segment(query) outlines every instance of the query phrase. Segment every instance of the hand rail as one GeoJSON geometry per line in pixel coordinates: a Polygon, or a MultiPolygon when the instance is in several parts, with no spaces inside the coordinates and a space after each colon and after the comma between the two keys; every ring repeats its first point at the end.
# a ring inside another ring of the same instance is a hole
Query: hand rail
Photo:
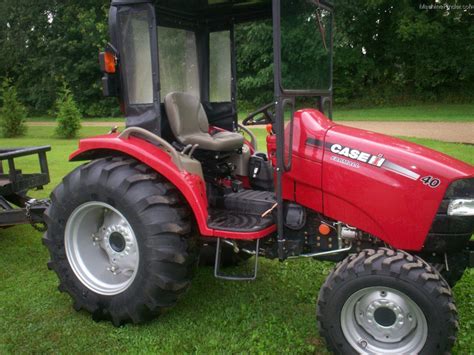
{"type": "Polygon", "coordinates": [[[182,160],[181,162],[181,157],[177,151],[172,145],[162,138],[147,130],[139,127],[129,127],[119,134],[117,138],[123,139],[127,139],[132,135],[143,138],[155,144],[163,147],[166,152],[170,155],[173,161],[181,172],[184,170],[182,160]]]}
{"type": "Polygon", "coordinates": [[[255,135],[251,130],[244,126],[239,123],[238,125],[239,129],[243,130],[246,133],[250,136],[252,146],[254,147],[255,151],[258,151],[258,143],[257,139],[255,135]]]}

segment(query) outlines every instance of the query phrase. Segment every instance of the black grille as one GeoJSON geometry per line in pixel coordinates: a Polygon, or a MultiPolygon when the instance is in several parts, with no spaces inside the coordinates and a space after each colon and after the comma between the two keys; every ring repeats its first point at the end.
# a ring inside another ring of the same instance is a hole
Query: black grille
{"type": "Polygon", "coordinates": [[[423,250],[429,252],[439,252],[458,251],[464,248],[469,241],[474,231],[474,216],[448,216],[447,211],[450,202],[455,199],[474,198],[474,178],[458,180],[452,183],[447,190],[445,196],[440,205],[425,243],[423,250]]]}

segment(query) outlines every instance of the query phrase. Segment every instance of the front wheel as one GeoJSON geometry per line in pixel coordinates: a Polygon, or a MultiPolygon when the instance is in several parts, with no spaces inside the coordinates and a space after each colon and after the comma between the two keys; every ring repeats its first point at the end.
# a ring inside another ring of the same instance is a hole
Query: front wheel
{"type": "Polygon", "coordinates": [[[196,267],[199,253],[197,246],[196,233],[193,233],[191,215],[176,189],[148,167],[132,159],[120,158],[109,158],[94,161],[78,168],[64,178],[63,182],[52,193],[52,203],[45,215],[48,228],[43,240],[49,250],[51,258],[49,265],[58,275],[60,282],[59,289],[72,297],[75,310],[83,309],[91,313],[96,320],[108,319],[118,326],[126,322],[140,323],[159,315],[162,311],[172,306],[188,287],[196,267]]]}
{"type": "Polygon", "coordinates": [[[436,270],[418,257],[403,252],[382,248],[377,250],[365,250],[358,254],[350,256],[337,265],[328,277],[319,294],[317,313],[321,334],[334,352],[342,354],[356,353],[364,354],[442,354],[449,351],[455,342],[458,327],[456,310],[450,288],[436,270]]]}

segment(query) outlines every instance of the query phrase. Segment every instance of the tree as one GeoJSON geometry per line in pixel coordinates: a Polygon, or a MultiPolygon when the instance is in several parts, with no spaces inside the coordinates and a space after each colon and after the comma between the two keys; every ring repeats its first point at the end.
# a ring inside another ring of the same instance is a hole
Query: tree
{"type": "Polygon", "coordinates": [[[237,54],[238,97],[241,104],[250,109],[261,106],[273,100],[273,53],[272,30],[272,24],[270,20],[265,22],[245,24],[238,26],[235,34],[236,38],[237,54]]]}
{"type": "Polygon", "coordinates": [[[27,129],[25,124],[27,113],[27,111],[23,104],[18,101],[16,88],[9,79],[5,79],[2,84],[2,89],[1,87],[3,105],[0,111],[0,125],[3,136],[7,138],[16,137],[24,135],[27,129]]]}
{"type": "Polygon", "coordinates": [[[73,95],[65,83],[59,95],[59,97],[56,103],[57,110],[58,110],[56,122],[57,122],[56,133],[59,137],[68,139],[76,137],[78,132],[81,127],[81,114],[74,99],[73,95]]]}
{"type": "MultiPolygon", "coordinates": [[[[426,1],[427,5],[435,4],[438,9],[427,9],[416,0],[335,0],[334,84],[336,101],[347,103],[364,99],[369,103],[389,103],[417,99],[434,101],[448,96],[471,101],[474,94],[474,28],[473,11],[469,9],[469,0],[453,0],[447,5],[442,1],[426,1]],[[440,6],[448,6],[444,11],[440,6]]],[[[96,55],[105,45],[108,39],[107,15],[111,0],[62,1],[58,0],[0,0],[0,77],[9,75],[15,83],[22,101],[32,114],[44,114],[53,106],[56,92],[61,88],[63,78],[67,79],[80,110],[87,116],[102,116],[118,112],[118,106],[114,98],[103,99],[101,89],[101,75],[96,55]]],[[[273,55],[272,20],[237,25],[236,36],[239,101],[253,108],[273,100],[273,55]]],[[[317,37],[304,35],[296,25],[288,34],[296,40],[288,51],[292,56],[292,68],[282,67],[283,72],[297,74],[287,79],[295,84],[314,75],[318,63],[317,37]]],[[[283,2],[283,4],[297,4],[296,0],[283,2]]],[[[313,21],[307,21],[306,26],[312,25],[313,21]]]]}
{"type": "MultiPolygon", "coordinates": [[[[473,12],[468,10],[470,1],[455,0],[447,7],[441,2],[435,4],[438,8],[426,9],[416,0],[347,0],[335,2],[334,81],[335,101],[341,103],[362,102],[366,104],[397,104],[416,100],[435,101],[441,99],[471,101],[474,97],[474,29],[473,12]]],[[[273,72],[271,64],[273,60],[271,24],[242,24],[236,30],[238,61],[239,98],[247,105],[257,106],[270,101],[272,96],[273,72]]],[[[282,71],[284,76],[291,72],[293,77],[285,78],[296,86],[304,85],[305,78],[313,78],[318,64],[317,36],[305,36],[304,20],[294,27],[282,26],[283,38],[291,36],[295,40],[285,41],[284,46],[293,45],[283,49],[293,56],[283,64],[282,71]]],[[[297,1],[290,1],[292,7],[297,1]]]]}
{"type": "Polygon", "coordinates": [[[107,17],[110,0],[94,0],[72,1],[46,0],[39,1],[27,0],[8,1],[0,0],[0,55],[0,76],[8,74],[17,83],[18,93],[33,114],[43,114],[49,111],[54,104],[56,93],[62,88],[62,79],[66,78],[82,112],[88,115],[111,115],[118,106],[115,99],[106,99],[102,96],[101,83],[101,74],[98,62],[98,52],[103,49],[107,41],[107,17]]]}

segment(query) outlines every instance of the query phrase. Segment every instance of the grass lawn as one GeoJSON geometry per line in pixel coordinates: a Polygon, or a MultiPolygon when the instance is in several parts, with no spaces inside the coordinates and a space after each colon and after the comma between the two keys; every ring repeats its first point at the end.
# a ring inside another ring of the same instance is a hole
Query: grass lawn
{"type": "Polygon", "coordinates": [[[398,107],[391,107],[360,109],[335,109],[334,114],[334,119],[340,121],[411,121],[444,122],[474,122],[474,104],[464,104],[460,105],[448,104],[432,104],[428,105],[421,105],[398,107]]]}
{"type": "MultiPolygon", "coordinates": [[[[416,121],[439,122],[463,122],[474,121],[474,104],[429,104],[425,105],[361,109],[334,108],[334,119],[340,121],[416,121]]],[[[123,117],[110,117],[106,118],[86,118],[85,121],[108,122],[123,122],[123,117]]],[[[54,118],[48,117],[33,117],[28,119],[29,122],[43,122],[54,121],[54,118]]],[[[239,112],[239,120],[241,121],[251,112],[239,112]]]]}
{"type": "MultiPolygon", "coordinates": [[[[281,263],[262,259],[257,282],[235,282],[215,280],[212,268],[201,268],[197,274],[192,287],[176,308],[151,323],[138,326],[128,325],[117,329],[107,322],[96,323],[84,312],[77,313],[73,310],[70,298],[57,290],[57,280],[55,274],[47,270],[48,253],[41,243],[41,235],[27,226],[22,226],[0,231],[0,300],[0,353],[118,353],[122,352],[165,353],[234,353],[241,352],[264,353],[326,353],[315,322],[315,305],[318,291],[333,264],[306,260],[299,260],[281,263]]],[[[67,156],[76,148],[77,142],[51,138],[53,127],[36,127],[30,129],[27,137],[20,139],[0,139],[0,147],[42,145],[51,144],[54,150],[48,154],[52,179],[52,183],[43,191],[34,192],[34,196],[43,197],[77,164],[67,163],[67,156]]],[[[454,354],[468,354],[474,347],[474,289],[474,271],[467,272],[454,290],[460,317],[460,331],[454,354]]],[[[413,140],[445,152],[474,164],[474,147],[466,145],[443,143],[426,140],[413,140]]],[[[107,128],[82,128],[82,137],[106,132],[107,128]]],[[[36,160],[24,157],[22,165],[29,170],[36,160]]],[[[261,129],[258,133],[260,149],[264,148],[264,133],[261,129]]]]}
{"type": "MultiPolygon", "coordinates": [[[[121,117],[103,117],[89,118],[85,118],[84,121],[99,122],[120,122],[125,121],[123,117],[119,116],[121,117]]],[[[57,119],[56,118],[47,116],[41,116],[37,117],[29,117],[27,118],[27,122],[53,122],[57,119]]]]}
{"type": "MultiPolygon", "coordinates": [[[[382,107],[354,109],[350,109],[343,107],[334,107],[334,120],[339,121],[407,121],[430,122],[474,122],[474,104],[427,104],[425,105],[404,106],[392,107],[382,107]]],[[[241,121],[246,117],[249,112],[239,112],[239,120],[241,121]]]]}

